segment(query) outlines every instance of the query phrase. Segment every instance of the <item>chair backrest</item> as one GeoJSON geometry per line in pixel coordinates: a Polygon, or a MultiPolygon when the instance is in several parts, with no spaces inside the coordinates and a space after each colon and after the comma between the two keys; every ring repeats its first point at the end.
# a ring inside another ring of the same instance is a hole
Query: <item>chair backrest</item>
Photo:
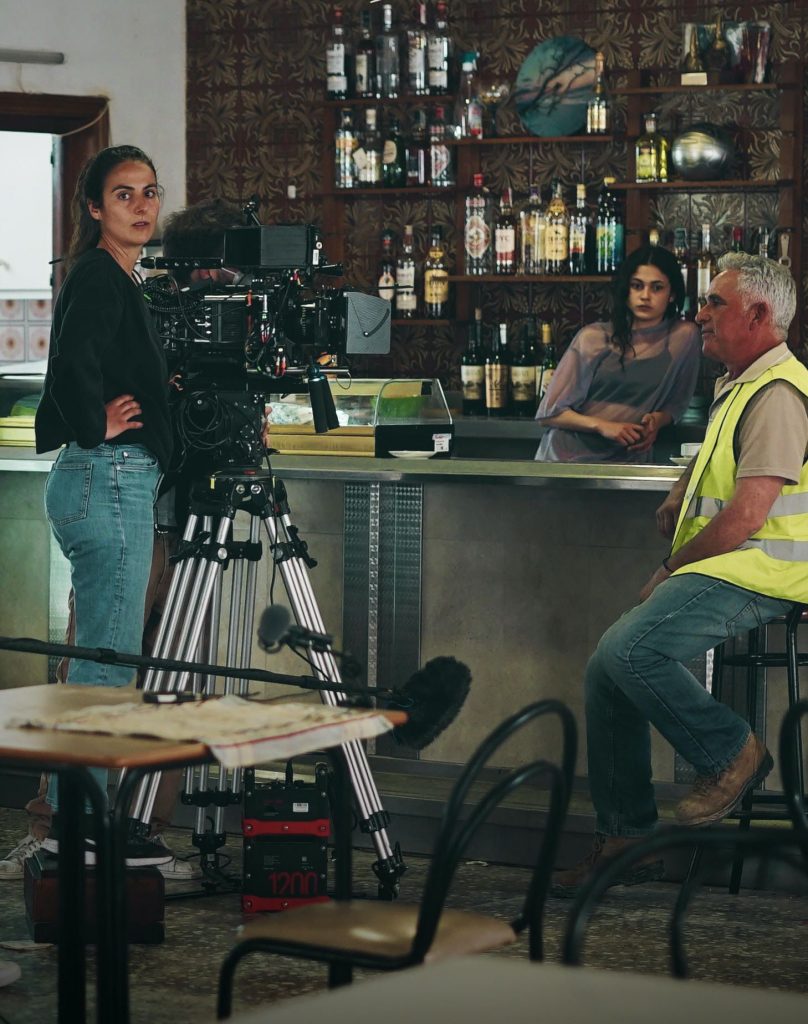
{"type": "Polygon", "coordinates": [[[541,957],[541,921],[558,843],[571,791],[577,754],[577,730],[574,717],[565,704],[556,700],[544,700],[529,705],[506,719],[483,740],[461,773],[447,802],[423,892],[419,920],[413,947],[415,961],[423,959],[432,942],[453,876],[464,850],[474,834],[501,801],[518,787],[541,775],[550,776],[550,805],[544,834],[521,914],[513,924],[517,931],[529,923],[531,930],[531,955],[535,960],[541,957]],[[562,734],[562,746],[560,766],[544,760],[537,760],[508,772],[478,801],[465,818],[461,820],[462,811],[470,790],[495,752],[525,726],[539,717],[549,714],[559,718],[562,734]]]}
{"type": "MultiPolygon", "coordinates": [[[[721,850],[723,859],[730,863],[739,851],[746,856],[754,854],[783,861],[808,874],[808,835],[799,831],[766,830],[746,831],[720,829],[700,831],[682,827],[656,832],[629,846],[613,858],[602,860],[575,897],[569,913],[562,945],[562,961],[569,965],[580,965],[587,926],[601,897],[629,867],[642,859],[669,849],[721,850]],[[788,849],[797,849],[802,857],[789,856],[788,849]]],[[[682,935],[682,921],[699,878],[697,872],[681,886],[672,914],[669,931],[671,947],[671,972],[675,977],[687,977],[687,965],[682,935]]]]}
{"type": "Polygon", "coordinates": [[[806,812],[805,799],[806,795],[802,790],[798,762],[802,750],[800,739],[801,719],[808,714],[808,700],[803,700],[791,706],[784,717],[780,730],[778,747],[781,776],[786,802],[795,828],[808,836],[808,816],[806,812]]]}

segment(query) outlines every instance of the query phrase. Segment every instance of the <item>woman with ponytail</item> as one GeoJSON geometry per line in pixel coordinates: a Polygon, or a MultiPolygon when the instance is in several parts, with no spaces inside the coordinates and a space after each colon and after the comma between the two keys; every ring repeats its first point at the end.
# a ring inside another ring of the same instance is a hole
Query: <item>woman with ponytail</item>
{"type": "MultiPolygon", "coordinates": [[[[55,303],[45,387],[36,418],[37,452],[60,450],[46,483],[45,506],[51,528],[72,570],[76,645],[140,653],[153,543],[153,507],[160,478],[168,465],[172,447],[168,405],[168,374],[164,352],[134,275],[135,263],[155,230],[160,207],[160,191],[153,162],[138,148],[122,145],[98,152],[82,169],[73,200],[74,232],[68,256],[69,271],[55,303]]],[[[76,684],[122,686],[132,682],[135,670],[121,665],[106,665],[72,659],[66,681],[76,684]]],[[[140,844],[142,857],[127,854],[127,863],[163,863],[173,855],[152,843],[140,844]]],[[[46,800],[56,808],[56,778],[52,775],[46,800]]],[[[43,845],[58,849],[58,839],[52,835],[43,845]]],[[[105,788],[106,772],[94,770],[105,788]]]]}
{"type": "Polygon", "coordinates": [[[635,250],[623,263],[614,278],[611,322],[589,324],[579,331],[564,354],[539,407],[536,418],[548,429],[543,436],[535,459],[542,461],[590,463],[645,463],[651,461],[653,444],[660,429],[681,417],[696,387],[701,351],[700,331],[695,324],[679,318],[686,294],[681,271],[673,254],[660,246],[648,245],[635,250]]]}

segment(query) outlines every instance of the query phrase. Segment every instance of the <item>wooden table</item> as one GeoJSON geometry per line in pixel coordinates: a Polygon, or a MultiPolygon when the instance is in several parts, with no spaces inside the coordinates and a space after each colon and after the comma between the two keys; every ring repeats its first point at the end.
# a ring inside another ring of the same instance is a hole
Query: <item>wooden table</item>
{"type": "Polygon", "coordinates": [[[437,965],[400,971],[313,996],[295,998],[231,1017],[233,1024],[295,1024],[322,1021],[328,1024],[352,1024],[369,1018],[387,1024],[445,1024],[457,1021],[467,1024],[489,1024],[500,1020],[512,1024],[613,1024],[699,1024],[721,1020],[730,1024],[803,1024],[808,1018],[808,996],[797,994],[614,971],[536,963],[504,956],[477,956],[444,961],[437,965]]]}
{"type": "MultiPolygon", "coordinates": [[[[97,847],[96,882],[98,926],[96,986],[99,1024],[125,1024],[129,1020],[128,961],[124,875],[129,799],[145,774],[158,770],[182,767],[215,760],[206,744],[39,729],[7,728],[4,724],[16,716],[74,712],[86,707],[132,702],[136,692],[128,688],[49,685],[0,690],[0,762],[12,767],[41,768],[58,774],[60,831],[58,864],[60,904],[59,912],[58,985],[60,1024],[79,1024],[86,1019],[86,963],[84,917],[84,845],[81,833],[85,798],[90,800],[94,815],[97,847]],[[127,769],[114,810],[106,810],[106,798],[88,768],[127,769]]],[[[338,891],[350,891],[350,796],[348,779],[339,747],[328,752],[338,776],[336,790],[343,800],[335,815],[339,851],[337,881],[338,891]]],[[[295,755],[321,749],[321,739],[313,732],[297,732],[295,755]]],[[[382,717],[395,725],[407,720],[403,712],[380,712],[379,734],[382,717]]]]}

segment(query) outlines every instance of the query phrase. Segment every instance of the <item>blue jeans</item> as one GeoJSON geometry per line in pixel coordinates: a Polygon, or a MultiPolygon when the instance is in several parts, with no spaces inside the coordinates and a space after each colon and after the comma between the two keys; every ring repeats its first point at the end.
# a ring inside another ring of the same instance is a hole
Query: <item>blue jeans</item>
{"type": "MultiPolygon", "coordinates": [[[[70,564],[75,606],[75,642],[78,646],[111,648],[118,651],[139,654],[142,648],[145,596],[149,579],[153,542],[153,507],[161,472],[156,457],[141,445],[105,443],[88,450],[71,443],[60,452],[45,484],[45,510],[56,540],[70,564]]],[[[67,682],[86,685],[125,686],[135,678],[135,668],[73,659],[67,674],[67,682]]],[[[56,775],[50,781],[47,802],[56,807],[56,775]]],[[[107,771],[93,769],[93,774],[105,790],[107,771]]]]}
{"type": "Polygon", "coordinates": [[[586,717],[589,785],[596,814],[596,830],[608,836],[638,836],[652,831],[657,819],[651,768],[650,722],[699,775],[715,775],[728,766],[746,742],[751,731],[746,721],[725,705],[716,701],[683,665],[726,640],[785,614],[793,606],[790,601],[767,597],[708,576],[688,574],[670,578],[659,585],[648,600],[627,612],[603,635],[586,669],[586,717]]]}

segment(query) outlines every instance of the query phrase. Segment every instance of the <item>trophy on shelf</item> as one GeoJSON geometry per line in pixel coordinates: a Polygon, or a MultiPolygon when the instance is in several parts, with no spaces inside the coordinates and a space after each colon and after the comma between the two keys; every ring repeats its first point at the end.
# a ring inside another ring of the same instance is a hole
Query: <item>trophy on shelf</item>
{"type": "Polygon", "coordinates": [[[694,23],[684,23],[683,28],[683,51],[685,55],[682,63],[680,80],[682,85],[707,85],[707,72],[701,57],[699,41],[699,26],[694,23]]]}

